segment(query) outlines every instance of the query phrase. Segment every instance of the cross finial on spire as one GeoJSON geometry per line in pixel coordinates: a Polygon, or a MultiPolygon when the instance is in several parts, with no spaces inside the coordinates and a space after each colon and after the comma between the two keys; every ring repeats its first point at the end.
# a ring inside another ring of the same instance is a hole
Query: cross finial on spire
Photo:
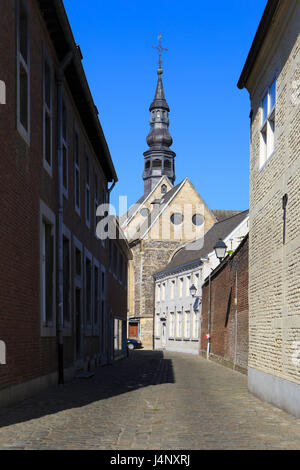
{"type": "Polygon", "coordinates": [[[158,64],[159,66],[159,70],[161,70],[162,60],[162,51],[168,51],[168,49],[162,47],[162,43],[161,39],[162,37],[161,32],[158,37],[159,42],[158,46],[152,46],[155,50],[156,48],[159,54],[159,60],[158,64]]]}

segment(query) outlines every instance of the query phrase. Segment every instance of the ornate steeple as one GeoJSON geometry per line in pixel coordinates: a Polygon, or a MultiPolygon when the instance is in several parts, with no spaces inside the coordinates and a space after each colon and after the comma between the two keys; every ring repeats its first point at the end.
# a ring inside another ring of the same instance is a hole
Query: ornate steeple
{"type": "Polygon", "coordinates": [[[167,175],[173,185],[175,180],[174,158],[176,154],[168,148],[171,146],[173,141],[168,129],[169,123],[168,113],[170,110],[165,98],[162,79],[161,58],[161,53],[162,49],[160,40],[158,48],[159,54],[159,68],[157,72],[158,78],[154,99],[149,108],[150,114],[150,124],[151,128],[146,140],[150,148],[143,154],[145,161],[143,176],[144,184],[144,191],[145,195],[149,194],[162,176],[167,175]]]}

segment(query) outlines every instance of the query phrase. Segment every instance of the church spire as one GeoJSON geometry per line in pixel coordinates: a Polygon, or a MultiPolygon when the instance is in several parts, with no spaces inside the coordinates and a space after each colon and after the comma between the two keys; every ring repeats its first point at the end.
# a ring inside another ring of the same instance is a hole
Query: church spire
{"type": "Polygon", "coordinates": [[[150,148],[144,154],[145,163],[143,175],[144,185],[144,191],[145,195],[149,194],[152,189],[163,175],[167,175],[173,185],[175,179],[174,158],[176,154],[168,148],[171,146],[173,141],[168,129],[169,123],[168,112],[170,111],[164,92],[162,78],[163,71],[161,67],[161,52],[168,49],[161,48],[161,34],[159,37],[159,46],[156,47],[159,53],[159,68],[157,71],[158,79],[154,99],[149,108],[150,114],[150,131],[147,137],[147,142],[150,148]]]}

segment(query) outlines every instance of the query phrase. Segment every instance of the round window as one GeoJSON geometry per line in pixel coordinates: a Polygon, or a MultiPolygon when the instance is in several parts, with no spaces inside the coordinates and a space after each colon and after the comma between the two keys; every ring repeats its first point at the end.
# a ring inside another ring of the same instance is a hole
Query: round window
{"type": "Polygon", "coordinates": [[[140,212],[140,213],[143,217],[147,217],[149,213],[149,210],[146,208],[142,208],[140,212]]]}
{"type": "Polygon", "coordinates": [[[192,219],[192,223],[196,226],[198,226],[202,225],[204,221],[204,217],[200,214],[197,214],[193,215],[192,219]]]}
{"type": "Polygon", "coordinates": [[[183,219],[183,217],[181,213],[174,213],[173,215],[172,213],[170,220],[171,218],[171,222],[175,225],[180,225],[182,223],[183,219]]]}
{"type": "Polygon", "coordinates": [[[161,193],[164,194],[167,192],[167,187],[164,183],[161,187],[161,193]]]}

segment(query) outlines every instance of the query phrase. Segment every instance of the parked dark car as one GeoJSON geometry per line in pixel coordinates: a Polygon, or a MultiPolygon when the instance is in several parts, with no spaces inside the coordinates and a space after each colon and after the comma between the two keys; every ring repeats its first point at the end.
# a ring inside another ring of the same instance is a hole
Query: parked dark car
{"type": "Polygon", "coordinates": [[[127,339],[127,346],[129,350],[137,349],[142,348],[142,344],[140,340],[132,339],[127,339]]]}

